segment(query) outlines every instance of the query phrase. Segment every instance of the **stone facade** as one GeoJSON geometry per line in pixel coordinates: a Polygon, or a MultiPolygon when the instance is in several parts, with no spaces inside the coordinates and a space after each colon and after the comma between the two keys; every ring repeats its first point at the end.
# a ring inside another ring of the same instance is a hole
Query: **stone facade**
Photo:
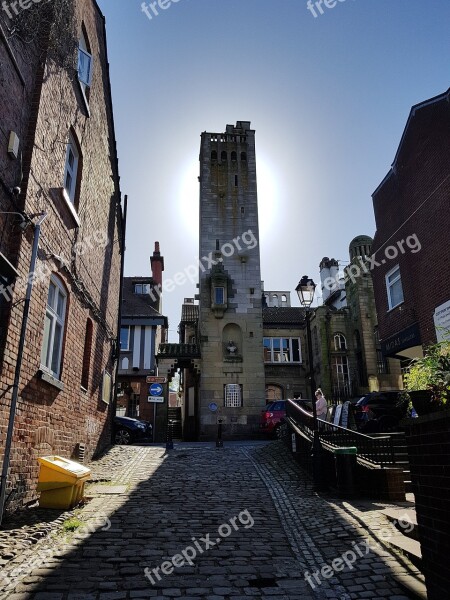
{"type": "Polygon", "coordinates": [[[57,1],[33,6],[20,16],[19,35],[6,36],[18,22],[3,21],[0,36],[1,83],[0,88],[0,203],[2,212],[15,212],[20,214],[1,215],[1,252],[19,273],[9,288],[2,288],[2,337],[0,341],[2,406],[0,414],[0,447],[3,455],[15,369],[17,362],[26,283],[29,273],[34,226],[39,212],[47,214],[42,227],[24,351],[7,489],[9,510],[35,498],[39,467],[36,457],[51,454],[77,457],[80,450],[88,460],[110,442],[110,406],[115,368],[114,354],[117,340],[122,229],[121,202],[103,14],[93,0],[79,0],[71,3],[57,1]],[[87,87],[77,77],[76,62],[79,40],[86,40],[92,73],[87,87]],[[49,318],[51,281],[56,284],[61,302],[56,309],[62,326],[57,328],[58,318],[49,318]],[[76,165],[73,181],[68,181],[69,147],[71,138],[75,147],[76,165]],[[17,155],[7,153],[10,131],[20,140],[17,155]],[[43,348],[49,339],[55,351],[47,364],[43,348]],[[59,22],[52,11],[60,8],[59,22]],[[14,186],[20,187],[17,194],[10,193],[14,186]],[[18,225],[28,223],[25,232],[18,225]],[[30,44],[21,44],[25,36],[30,44]]]}
{"type": "Polygon", "coordinates": [[[371,272],[363,266],[371,251],[372,238],[365,236],[359,236],[351,242],[349,247],[350,263],[344,271],[344,278],[338,279],[337,261],[324,258],[321,262],[322,289],[329,288],[323,305],[315,309],[311,324],[315,380],[330,400],[337,401],[364,395],[370,391],[385,391],[403,388],[400,368],[397,361],[386,360],[382,355],[377,335],[377,318],[371,272]]]}
{"type": "Polygon", "coordinates": [[[238,122],[235,126],[227,125],[225,133],[203,133],[201,137],[200,164],[200,280],[199,289],[200,311],[200,341],[202,364],[199,411],[200,415],[200,438],[210,438],[216,435],[218,415],[225,424],[225,435],[232,437],[245,437],[257,429],[261,410],[265,404],[264,366],[262,352],[262,313],[255,142],[255,133],[248,122],[238,122]],[[212,403],[217,403],[219,414],[211,412],[208,407],[212,403]],[[234,400],[225,400],[227,390],[234,393],[234,400]],[[215,264],[207,263],[204,257],[211,257],[215,264]]]}

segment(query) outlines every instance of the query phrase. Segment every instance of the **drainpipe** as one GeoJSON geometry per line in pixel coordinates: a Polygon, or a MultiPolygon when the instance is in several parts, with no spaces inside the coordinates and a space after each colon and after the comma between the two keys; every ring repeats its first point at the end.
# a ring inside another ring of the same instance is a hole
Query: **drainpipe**
{"type": "Polygon", "coordinates": [[[24,306],[15,373],[8,426],[0,485],[0,526],[2,522],[5,504],[6,491],[12,441],[12,437],[16,412],[19,389],[19,383],[23,358],[23,353],[25,341],[27,324],[29,315],[30,301],[34,279],[33,275],[36,267],[38,248],[40,235],[41,225],[48,215],[43,212],[35,226],[31,260],[30,265],[28,281],[24,306]]]}
{"type": "Polygon", "coordinates": [[[120,274],[119,295],[119,302],[117,326],[116,358],[113,396],[113,403],[111,414],[111,443],[114,443],[114,433],[113,420],[116,413],[117,401],[117,396],[118,376],[120,356],[120,336],[122,311],[123,289],[124,268],[125,258],[126,225],[127,217],[127,212],[128,196],[124,195],[124,204],[122,222],[122,237],[121,242],[122,250],[120,274]]]}

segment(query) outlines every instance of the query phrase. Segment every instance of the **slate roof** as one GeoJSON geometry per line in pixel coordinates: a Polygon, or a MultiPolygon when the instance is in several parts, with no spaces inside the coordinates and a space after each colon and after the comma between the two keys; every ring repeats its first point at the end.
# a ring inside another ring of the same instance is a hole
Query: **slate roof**
{"type": "Polygon", "coordinates": [[[188,323],[194,323],[198,321],[199,317],[199,305],[191,304],[183,304],[182,307],[181,322],[188,323]]]}
{"type": "Polygon", "coordinates": [[[151,277],[124,277],[123,284],[122,318],[131,317],[156,317],[165,318],[157,309],[159,297],[155,291],[153,300],[149,294],[134,294],[134,283],[150,283],[153,288],[154,282],[151,277]]]}
{"type": "Polygon", "coordinates": [[[304,308],[298,307],[266,307],[262,309],[263,317],[263,324],[266,325],[270,324],[283,325],[303,325],[305,322],[305,318],[306,312],[304,308]]]}

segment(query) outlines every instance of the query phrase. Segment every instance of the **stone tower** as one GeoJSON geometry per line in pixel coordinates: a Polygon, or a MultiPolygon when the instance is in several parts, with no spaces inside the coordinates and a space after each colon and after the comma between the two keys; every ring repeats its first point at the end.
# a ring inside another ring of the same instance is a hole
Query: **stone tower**
{"type": "Polygon", "coordinates": [[[255,133],[250,127],[250,122],[238,121],[236,126],[227,125],[225,133],[202,133],[201,138],[200,163],[200,233],[199,294],[200,306],[199,321],[202,364],[199,408],[200,416],[200,435],[202,439],[215,438],[217,431],[217,420],[222,419],[224,437],[245,438],[258,428],[260,413],[265,404],[265,383],[264,379],[261,284],[255,149],[255,133]]]}

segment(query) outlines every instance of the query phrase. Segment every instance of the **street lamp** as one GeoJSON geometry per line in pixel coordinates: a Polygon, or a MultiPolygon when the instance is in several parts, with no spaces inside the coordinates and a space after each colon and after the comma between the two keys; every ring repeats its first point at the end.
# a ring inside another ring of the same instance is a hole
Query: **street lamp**
{"type": "Polygon", "coordinates": [[[314,297],[316,285],[312,279],[304,275],[295,289],[298,295],[301,305],[306,311],[307,341],[310,372],[310,382],[312,403],[313,415],[313,442],[312,451],[314,488],[319,491],[325,489],[324,479],[324,475],[322,467],[322,448],[319,435],[315,396],[316,387],[314,375],[312,345],[310,320],[311,314],[311,307],[314,297]]]}

